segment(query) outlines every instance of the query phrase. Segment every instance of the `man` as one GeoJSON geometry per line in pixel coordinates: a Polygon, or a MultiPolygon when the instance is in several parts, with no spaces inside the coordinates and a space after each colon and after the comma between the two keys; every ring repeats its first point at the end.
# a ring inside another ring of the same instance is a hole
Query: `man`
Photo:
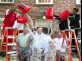
{"type": "MultiPolygon", "coordinates": [[[[61,19],[58,15],[54,15],[54,18],[59,20],[60,22],[59,26],[60,30],[63,30],[68,29],[68,25],[67,18],[63,21],[61,19]]],[[[63,11],[59,11],[58,14],[59,14],[63,11]]]]}
{"type": "Polygon", "coordinates": [[[23,27],[24,29],[27,25],[26,26],[28,18],[27,17],[25,13],[21,12],[21,13],[17,18],[17,23],[16,28],[19,30],[23,30],[23,27]]]}
{"type": "MultiPolygon", "coordinates": [[[[6,13],[5,18],[3,22],[3,26],[2,35],[4,35],[5,28],[8,27],[13,27],[13,26],[18,15],[19,14],[15,13],[16,9],[19,5],[16,6],[7,10],[6,13]]],[[[8,33],[11,34],[11,32],[8,33]]]]}
{"type": "MultiPolygon", "coordinates": [[[[17,37],[17,42],[19,43],[17,43],[20,55],[19,53],[19,57],[20,61],[21,61],[21,56],[25,54],[28,58],[30,56],[28,55],[29,51],[30,43],[30,38],[28,33],[28,29],[26,27],[23,32],[24,33],[20,33],[17,37]],[[20,53],[21,50],[22,53],[20,53]]],[[[26,61],[27,58],[25,57],[23,58],[26,59],[23,61],[26,61]]],[[[29,60],[30,61],[30,57],[29,60]]]]}
{"type": "MultiPolygon", "coordinates": [[[[5,28],[8,27],[13,27],[15,21],[18,15],[19,14],[15,13],[16,9],[19,5],[16,6],[7,10],[6,13],[5,18],[3,22],[3,23],[2,36],[4,36],[5,28]]],[[[13,31],[12,30],[8,30],[8,35],[13,35],[13,31]]],[[[4,45],[6,44],[3,44],[2,46],[2,51],[3,50],[5,50],[6,46],[3,46],[4,45]]],[[[8,39],[8,42],[11,43],[12,43],[12,39],[8,39]]],[[[5,36],[3,43],[7,42],[6,41],[6,38],[5,36]]],[[[8,45],[8,49],[11,50],[11,47],[9,46],[8,45]]]]}
{"type": "Polygon", "coordinates": [[[42,56],[46,56],[46,55],[48,51],[48,39],[47,41],[46,36],[43,32],[43,29],[42,28],[38,28],[37,32],[39,33],[34,37],[33,46],[32,51],[33,49],[33,53],[36,53],[35,49],[41,49],[39,50],[43,49],[44,51],[42,54],[42,56]]]}
{"type": "MultiPolygon", "coordinates": [[[[56,49],[57,53],[56,56],[56,60],[58,61],[60,53],[60,50],[62,53],[66,51],[66,49],[62,49],[61,51],[62,44],[63,40],[62,35],[61,33],[58,33],[58,38],[56,38],[54,39],[56,43],[56,49]]],[[[64,56],[61,56],[60,61],[64,61],[64,56]]],[[[67,46],[66,42],[65,40],[63,46],[67,46]]]]}

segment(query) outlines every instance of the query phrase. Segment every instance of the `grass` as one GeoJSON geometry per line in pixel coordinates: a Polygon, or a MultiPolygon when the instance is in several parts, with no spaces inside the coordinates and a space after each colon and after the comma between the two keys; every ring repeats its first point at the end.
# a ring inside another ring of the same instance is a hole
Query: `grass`
{"type": "MultiPolygon", "coordinates": [[[[79,61],[79,59],[77,58],[73,58],[74,61],[79,61]]],[[[17,58],[15,57],[11,57],[11,60],[15,60],[17,58]]],[[[6,61],[5,57],[4,59],[0,59],[0,61],[6,61]]],[[[68,58],[65,60],[68,61],[68,58]]]]}
{"type": "MultiPolygon", "coordinates": [[[[79,61],[79,58],[73,58],[74,61],[79,61]]],[[[68,61],[68,58],[65,60],[68,61]]]]}

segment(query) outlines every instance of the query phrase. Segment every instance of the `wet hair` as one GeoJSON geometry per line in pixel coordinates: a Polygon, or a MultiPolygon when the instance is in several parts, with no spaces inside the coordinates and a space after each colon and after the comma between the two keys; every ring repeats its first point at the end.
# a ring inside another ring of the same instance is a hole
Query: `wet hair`
{"type": "Polygon", "coordinates": [[[33,31],[37,31],[36,27],[35,29],[34,27],[32,30],[33,33],[33,31]]]}
{"type": "Polygon", "coordinates": [[[42,32],[43,30],[43,28],[39,28],[41,29],[42,32]]]}
{"type": "Polygon", "coordinates": [[[51,35],[51,38],[53,38],[53,35],[51,35]]]}
{"type": "Polygon", "coordinates": [[[75,7],[76,8],[72,8],[77,12],[79,11],[79,9],[75,7]]]}
{"type": "Polygon", "coordinates": [[[24,12],[21,12],[21,14],[24,14],[24,12]]]}

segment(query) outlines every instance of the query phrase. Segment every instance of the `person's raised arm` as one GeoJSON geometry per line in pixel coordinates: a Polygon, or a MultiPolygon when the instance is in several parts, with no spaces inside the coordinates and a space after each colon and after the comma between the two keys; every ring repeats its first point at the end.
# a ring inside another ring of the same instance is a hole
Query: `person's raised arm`
{"type": "Polygon", "coordinates": [[[16,9],[20,4],[18,4],[18,5],[9,9],[8,13],[9,13],[16,9]]]}
{"type": "Polygon", "coordinates": [[[77,23],[80,19],[80,15],[78,14],[74,17],[69,17],[70,21],[74,23],[77,23]]]}

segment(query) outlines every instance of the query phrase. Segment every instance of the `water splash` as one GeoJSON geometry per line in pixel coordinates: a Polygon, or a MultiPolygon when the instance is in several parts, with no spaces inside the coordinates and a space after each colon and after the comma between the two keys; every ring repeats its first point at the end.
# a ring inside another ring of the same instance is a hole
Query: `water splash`
{"type": "Polygon", "coordinates": [[[29,27],[29,26],[30,25],[26,24],[30,35],[33,37],[34,37],[34,34],[29,27]]]}
{"type": "Polygon", "coordinates": [[[26,14],[30,20],[31,22],[32,28],[34,28],[33,22],[31,18],[28,14],[26,14]]]}

